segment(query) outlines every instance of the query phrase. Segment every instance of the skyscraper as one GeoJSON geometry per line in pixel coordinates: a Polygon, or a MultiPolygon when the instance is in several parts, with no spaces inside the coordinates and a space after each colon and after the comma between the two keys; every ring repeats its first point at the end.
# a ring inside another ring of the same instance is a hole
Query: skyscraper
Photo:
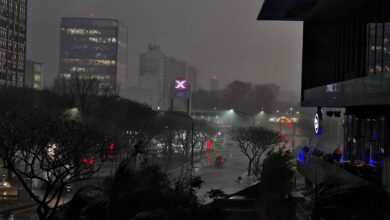
{"type": "Polygon", "coordinates": [[[148,103],[152,108],[156,108],[162,105],[163,99],[164,87],[163,89],[164,79],[164,71],[165,54],[160,51],[160,47],[154,44],[150,44],[146,53],[140,54],[139,79],[138,88],[146,92],[149,97],[148,103]]]}
{"type": "Polygon", "coordinates": [[[40,90],[42,89],[43,73],[43,64],[39,63],[29,60],[27,60],[25,70],[26,68],[25,77],[25,81],[24,79],[25,85],[26,87],[35,89],[40,90]]]}
{"type": "Polygon", "coordinates": [[[0,86],[23,87],[24,81],[26,46],[26,33],[27,17],[26,13],[27,9],[27,0],[0,0],[0,13],[1,17],[0,28],[0,86]]]}
{"type": "MultiPolygon", "coordinates": [[[[173,84],[175,80],[179,78],[186,79],[190,82],[191,86],[193,82],[197,83],[196,79],[198,71],[195,67],[187,65],[187,62],[179,60],[173,57],[167,56],[161,51],[159,46],[155,44],[150,44],[146,53],[140,54],[139,79],[138,89],[140,92],[145,94],[143,100],[147,104],[156,109],[159,107],[160,109],[167,110],[171,108],[171,100],[173,89],[173,84]]],[[[186,110],[186,101],[177,100],[175,103],[176,110],[186,110]]],[[[128,96],[132,98],[131,95],[128,96]]]]}
{"type": "Polygon", "coordinates": [[[196,91],[198,88],[198,69],[196,67],[192,66],[188,66],[187,71],[187,75],[186,77],[189,81],[190,82],[192,91],[196,91]]]}
{"type": "Polygon", "coordinates": [[[81,80],[98,80],[100,88],[108,88],[117,90],[121,90],[127,87],[127,42],[128,40],[127,27],[117,20],[113,19],[83,18],[63,18],[61,22],[60,53],[59,76],[65,79],[77,78],[81,80]]]}

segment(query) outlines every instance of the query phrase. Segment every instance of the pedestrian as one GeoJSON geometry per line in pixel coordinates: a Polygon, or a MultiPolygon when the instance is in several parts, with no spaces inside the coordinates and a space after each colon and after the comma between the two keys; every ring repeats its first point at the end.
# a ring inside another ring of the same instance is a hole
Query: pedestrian
{"type": "Polygon", "coordinates": [[[338,146],[333,152],[332,157],[333,161],[340,162],[342,156],[342,152],[340,148],[340,146],[338,146]]]}

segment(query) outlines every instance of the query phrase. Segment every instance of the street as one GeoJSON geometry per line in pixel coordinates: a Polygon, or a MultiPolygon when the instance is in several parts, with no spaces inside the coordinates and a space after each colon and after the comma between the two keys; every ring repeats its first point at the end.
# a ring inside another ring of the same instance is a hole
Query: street
{"type": "Polygon", "coordinates": [[[246,175],[247,167],[247,159],[244,154],[241,153],[239,148],[235,145],[227,146],[222,144],[214,147],[214,150],[210,152],[206,152],[203,154],[199,164],[200,166],[200,172],[202,179],[204,182],[201,188],[198,192],[198,196],[202,197],[208,191],[212,189],[219,189],[224,191],[225,193],[230,194],[238,191],[245,188],[246,184],[239,184],[237,181],[237,177],[246,175]],[[216,167],[215,162],[215,158],[219,155],[224,156],[224,164],[220,167],[216,167]]]}

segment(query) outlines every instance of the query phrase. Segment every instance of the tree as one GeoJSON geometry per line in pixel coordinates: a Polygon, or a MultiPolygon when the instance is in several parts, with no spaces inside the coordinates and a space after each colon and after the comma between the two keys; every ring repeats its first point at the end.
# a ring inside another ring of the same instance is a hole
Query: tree
{"type": "Polygon", "coordinates": [[[74,105],[84,111],[87,108],[91,107],[97,96],[116,97],[117,95],[117,91],[109,86],[104,86],[99,80],[95,79],[85,79],[79,76],[72,76],[71,78],[59,77],[55,80],[54,85],[52,90],[56,93],[61,96],[69,97],[72,101],[74,105]]]}
{"type": "Polygon", "coordinates": [[[107,138],[102,133],[92,126],[85,125],[78,122],[69,120],[61,115],[46,114],[39,112],[0,112],[0,158],[4,167],[13,173],[22,186],[37,204],[37,213],[41,220],[52,219],[58,208],[59,202],[66,187],[76,182],[90,178],[100,168],[104,161],[104,153],[107,146],[107,138]],[[32,185],[33,181],[41,190],[33,190],[32,185]]]}
{"type": "Polygon", "coordinates": [[[275,152],[269,152],[263,162],[260,176],[261,186],[264,190],[262,191],[270,196],[275,197],[279,199],[283,199],[293,188],[293,182],[294,172],[292,169],[293,165],[291,162],[291,156],[287,155],[280,150],[275,152]]]}
{"type": "Polygon", "coordinates": [[[243,154],[248,158],[248,176],[253,174],[257,174],[258,169],[259,168],[255,166],[258,165],[262,158],[263,154],[276,147],[281,141],[278,133],[268,129],[261,127],[251,127],[247,128],[238,128],[233,130],[231,136],[232,134],[232,139],[237,145],[240,149],[243,154]]]}
{"type": "Polygon", "coordinates": [[[234,81],[228,85],[224,91],[225,95],[225,97],[229,97],[226,99],[224,99],[226,109],[234,109],[239,111],[243,111],[245,112],[252,107],[251,103],[253,99],[252,99],[251,95],[252,95],[253,87],[251,83],[241,82],[243,81],[234,80],[236,81],[234,81]]]}
{"type": "Polygon", "coordinates": [[[64,213],[64,219],[74,220],[79,219],[89,220],[90,219],[99,219],[103,220],[114,219],[146,219],[150,220],[157,219],[161,220],[168,219],[208,219],[199,203],[194,191],[199,185],[199,180],[193,181],[188,179],[174,182],[170,182],[167,175],[160,171],[159,167],[155,165],[149,165],[144,169],[133,171],[129,168],[129,161],[124,161],[119,167],[116,174],[113,178],[108,177],[100,186],[92,186],[79,190],[68,205],[64,213]]]}
{"type": "MultiPolygon", "coordinates": [[[[193,109],[198,110],[214,110],[215,107],[218,110],[222,110],[233,109],[254,114],[259,112],[263,108],[269,111],[273,110],[276,105],[280,106],[281,103],[277,101],[277,94],[273,91],[278,89],[276,85],[268,85],[254,84],[246,82],[235,80],[229,84],[224,89],[216,91],[212,91],[198,90],[192,94],[192,103],[193,109]]],[[[291,103],[287,106],[290,107],[291,103]]]]}

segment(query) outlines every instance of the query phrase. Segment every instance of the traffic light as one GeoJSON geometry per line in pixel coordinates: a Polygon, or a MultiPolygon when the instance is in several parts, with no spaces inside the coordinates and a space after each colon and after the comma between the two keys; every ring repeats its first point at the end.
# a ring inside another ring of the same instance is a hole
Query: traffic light
{"type": "Polygon", "coordinates": [[[206,145],[208,150],[210,150],[213,144],[213,142],[210,138],[209,140],[208,138],[207,143],[206,145]]]}

